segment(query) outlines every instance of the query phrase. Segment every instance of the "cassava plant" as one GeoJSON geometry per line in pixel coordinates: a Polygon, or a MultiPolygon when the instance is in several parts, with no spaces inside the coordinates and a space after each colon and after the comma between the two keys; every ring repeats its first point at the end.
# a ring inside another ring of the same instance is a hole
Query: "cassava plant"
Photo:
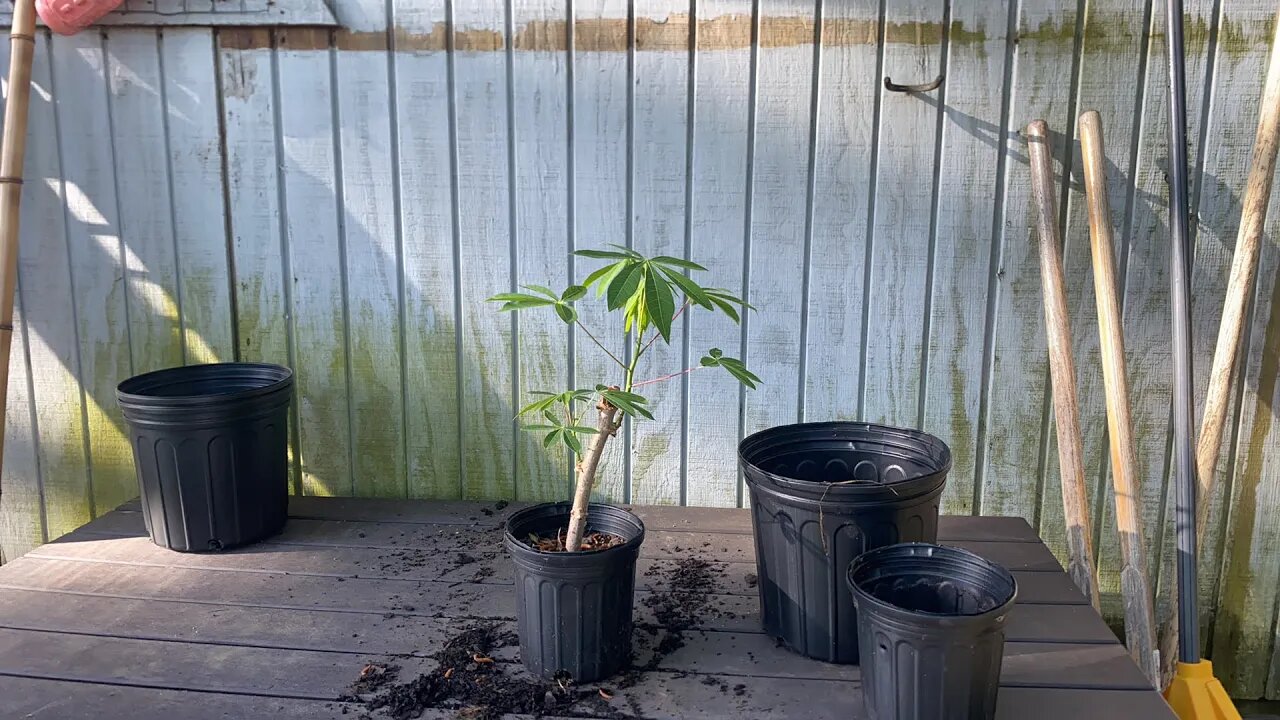
{"type": "Polygon", "coordinates": [[[752,390],[761,381],[739,359],[725,356],[719,348],[709,349],[697,365],[637,381],[637,372],[648,350],[659,340],[669,344],[674,320],[693,307],[726,314],[736,324],[740,319],[739,311],[755,309],[725,289],[703,287],[685,273],[707,270],[695,262],[668,256],[646,257],[629,248],[613,245],[611,250],[581,250],[575,255],[608,263],[559,293],[540,285],[522,285],[524,292],[501,293],[488,299],[505,311],[551,308],[565,323],[577,326],[617,367],[618,378],[610,384],[605,377],[591,389],[570,389],[562,392],[532,391],[537,398],[519,410],[520,417],[535,416],[537,420],[524,426],[526,430],[544,433],[544,448],[564,444],[576,458],[576,485],[564,549],[580,549],[584,538],[588,505],[604,448],[622,424],[623,417],[653,420],[648,401],[637,389],[678,377],[705,368],[721,368],[752,390]],[[621,311],[620,330],[623,341],[630,338],[635,351],[625,359],[610,351],[581,321],[575,304],[587,297],[593,287],[610,312],[621,311]],[[597,413],[595,428],[583,423],[587,412],[594,408],[597,413]]]}

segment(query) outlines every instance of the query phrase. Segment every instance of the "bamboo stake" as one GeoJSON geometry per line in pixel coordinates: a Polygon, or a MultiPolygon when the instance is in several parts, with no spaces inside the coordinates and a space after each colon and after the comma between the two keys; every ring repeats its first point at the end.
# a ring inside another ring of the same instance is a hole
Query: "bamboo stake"
{"type": "Polygon", "coordinates": [[[19,233],[19,216],[30,91],[31,67],[34,50],[35,14],[34,0],[15,0],[10,34],[11,54],[8,81],[8,95],[4,116],[3,134],[0,140],[0,262],[4,263],[0,275],[0,466],[4,456],[4,420],[7,403],[8,372],[13,328],[14,297],[16,288],[19,233]]]}
{"type": "Polygon", "coordinates": [[[1252,292],[1260,250],[1260,240],[1266,219],[1280,138],[1280,22],[1275,31],[1242,209],[1242,213],[1206,399],[1197,449],[1198,498],[1197,533],[1199,540],[1204,540],[1215,477],[1213,471],[1218,457],[1229,399],[1232,373],[1235,365],[1249,297],[1252,292]]]}
{"type": "Polygon", "coordinates": [[[1156,652],[1153,598],[1149,583],[1142,524],[1138,506],[1141,482],[1138,476],[1127,382],[1122,320],[1118,298],[1113,245],[1111,214],[1107,192],[1103,133],[1099,114],[1091,109],[1080,116],[1080,131],[1091,242],[1091,251],[1105,391],[1115,512],[1119,533],[1123,566],[1121,576],[1127,646],[1131,655],[1155,687],[1160,683],[1159,657],[1156,652]]]}
{"type": "Polygon", "coordinates": [[[1076,374],[1074,365],[1059,234],[1048,125],[1042,120],[1034,120],[1026,130],[1030,159],[1033,200],[1037,213],[1038,241],[1046,329],[1061,476],[1061,486],[1066,525],[1070,575],[1094,608],[1100,608],[1092,548],[1075,382],[1076,374]]]}

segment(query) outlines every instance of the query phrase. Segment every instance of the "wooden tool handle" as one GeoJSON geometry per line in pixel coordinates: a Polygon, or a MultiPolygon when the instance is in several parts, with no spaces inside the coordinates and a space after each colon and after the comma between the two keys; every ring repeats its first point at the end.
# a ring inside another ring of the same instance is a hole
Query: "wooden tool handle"
{"type": "Polygon", "coordinates": [[[1235,365],[1249,299],[1253,286],[1260,250],[1260,242],[1271,194],[1280,134],[1280,23],[1277,23],[1253,149],[1232,265],[1203,414],[1196,454],[1198,490],[1197,535],[1203,543],[1214,480],[1214,467],[1217,460],[1229,402],[1232,372],[1235,365]]]}
{"type": "Polygon", "coordinates": [[[1061,474],[1061,481],[1069,558],[1069,573],[1096,610],[1099,605],[1091,538],[1075,383],[1075,373],[1057,221],[1058,219],[1048,126],[1042,119],[1029,124],[1026,133],[1029,148],[1033,202],[1037,211],[1038,242],[1051,380],[1061,474]]]}
{"type": "Polygon", "coordinates": [[[1127,646],[1135,661],[1155,686],[1160,682],[1160,670],[1156,651],[1153,599],[1149,583],[1142,524],[1139,508],[1141,490],[1133,438],[1122,324],[1115,270],[1111,215],[1106,178],[1103,134],[1099,113],[1088,111],[1081,115],[1079,122],[1091,243],[1091,253],[1106,403],[1113,494],[1123,565],[1121,572],[1127,646]]]}

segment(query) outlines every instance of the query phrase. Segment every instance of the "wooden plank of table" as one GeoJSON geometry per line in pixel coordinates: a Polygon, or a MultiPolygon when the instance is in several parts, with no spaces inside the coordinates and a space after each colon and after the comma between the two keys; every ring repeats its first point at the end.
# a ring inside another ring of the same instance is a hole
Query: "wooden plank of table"
{"type": "MultiPolygon", "coordinates": [[[[290,498],[289,517],[299,519],[466,525],[491,519],[502,520],[530,503],[510,503],[459,501],[421,501],[406,503],[402,500],[375,498],[336,498],[294,495],[290,498]]],[[[693,508],[670,506],[625,506],[643,520],[648,530],[684,531],[729,534],[752,534],[750,510],[734,508],[693,508]]],[[[1038,537],[1024,518],[1015,517],[941,516],[939,520],[939,537],[943,540],[980,540],[1010,542],[1040,542],[1038,537]]],[[[120,505],[119,511],[134,512],[141,510],[138,500],[120,505]]]]}
{"type": "MultiPolygon", "coordinates": [[[[195,692],[0,676],[0,696],[6,697],[6,710],[19,717],[35,720],[102,720],[106,718],[129,718],[133,720],[172,720],[175,716],[190,720],[226,720],[230,718],[270,717],[279,720],[315,720],[355,717],[353,709],[343,714],[343,704],[323,701],[289,700],[253,696],[195,692]]],[[[1030,716],[1042,720],[1076,720],[1085,716],[1091,720],[1170,719],[1174,717],[1158,696],[1149,692],[1006,688],[1000,690],[996,720],[1024,720],[1030,716]]],[[[426,710],[421,720],[443,720],[457,716],[454,710],[426,710]]],[[[829,717],[858,718],[866,716],[857,708],[835,708],[829,717]]],[[[806,717],[822,718],[821,709],[811,714],[806,704],[806,717]]],[[[507,720],[528,720],[528,716],[507,715],[507,720]]],[[[845,685],[838,685],[835,690],[846,693],[845,685]]],[[[544,720],[564,720],[549,715],[544,720]]]]}
{"type": "MultiPolygon", "coordinates": [[[[235,718],[271,718],[275,720],[312,720],[344,717],[339,703],[325,701],[286,699],[256,696],[157,689],[7,676],[0,675],[0,697],[4,697],[5,711],[10,717],[34,720],[110,720],[128,718],[132,720],[229,720],[235,718]]],[[[451,716],[442,711],[422,716],[427,720],[437,720],[451,716]]]]}
{"type": "MultiPolygon", "coordinates": [[[[444,551],[500,554],[503,534],[497,522],[487,522],[478,528],[453,525],[420,525],[350,521],[297,520],[289,521],[282,533],[249,549],[285,544],[298,544],[329,547],[358,547],[391,550],[410,548],[435,553],[444,551]]],[[[713,561],[754,563],[754,539],[748,534],[698,534],[663,531],[647,532],[641,551],[642,557],[701,557],[713,561]]],[[[957,540],[943,542],[968,549],[1012,570],[1061,572],[1061,565],[1042,543],[957,540]]],[[[144,535],[140,514],[115,512],[102,517],[82,529],[61,538],[56,543],[74,542],[95,534],[140,537],[144,535]]]]}
{"type": "MultiPolygon", "coordinates": [[[[377,655],[180,642],[61,633],[0,629],[0,673],[16,676],[199,691],[322,700],[336,698],[367,662],[381,659],[377,655]]],[[[665,715],[674,709],[666,703],[676,699],[675,707],[697,708],[714,714],[722,700],[711,688],[718,684],[745,684],[742,701],[758,710],[779,711],[803,706],[815,683],[856,684],[859,674],[857,667],[811,663],[823,676],[761,675],[742,665],[751,649],[724,647],[737,653],[717,656],[706,648],[675,651],[695,656],[689,663],[669,658],[669,667],[641,674],[639,685],[626,691],[645,711],[644,716],[665,715]]],[[[1114,646],[1031,646],[1025,655],[1011,654],[1001,678],[1002,686],[1035,687],[1105,688],[1138,690],[1142,675],[1133,669],[1133,678],[1114,679],[1125,663],[1125,652],[1114,646]]],[[[394,658],[408,678],[435,667],[433,660],[400,656],[394,658]]],[[[774,665],[802,659],[789,655],[769,659],[774,665]]],[[[848,713],[854,696],[846,690],[842,694],[848,713]]],[[[507,668],[518,675],[524,672],[513,664],[507,668]]]]}
{"type": "MultiPolygon", "coordinates": [[[[460,620],[402,613],[346,612],[226,606],[212,608],[181,602],[0,590],[0,627],[19,630],[190,643],[354,654],[429,655],[457,631],[460,620]]],[[[847,679],[848,668],[803,658],[777,646],[773,639],[760,633],[688,631],[682,647],[664,657],[657,668],[679,672],[818,679],[847,679]]],[[[1143,688],[1145,681],[1119,644],[1094,644],[1008,642],[1004,682],[1011,685],[1096,686],[1115,688],[1143,688]]],[[[638,633],[637,662],[645,665],[660,634],[638,633]]],[[[516,648],[504,648],[493,657],[516,662],[516,648]]],[[[505,619],[499,625],[514,632],[514,619],[505,619]]]]}
{"type": "MultiPolygon", "coordinates": [[[[241,572],[243,568],[223,565],[211,568],[199,564],[200,555],[190,559],[195,565],[179,566],[168,564],[176,555],[143,542],[129,541],[130,549],[99,541],[92,545],[83,543],[54,545],[15,561],[22,568],[21,581],[0,578],[0,585],[82,591],[84,584],[105,594],[127,595],[137,588],[164,588],[169,597],[213,591],[215,601],[261,603],[280,600],[275,579],[285,576],[279,572],[245,572],[233,583],[200,576],[201,572],[241,572]],[[79,566],[94,561],[112,562],[111,572],[84,573],[79,566]],[[251,588],[256,594],[250,599],[241,596],[251,588]]],[[[339,576],[361,588],[364,596],[371,599],[396,598],[406,592],[406,583],[413,583],[417,594],[447,600],[456,588],[469,588],[479,595],[487,585],[511,586],[513,569],[508,559],[501,557],[459,563],[456,555],[424,567],[380,570],[371,562],[388,563],[380,552],[371,559],[360,557],[351,559],[357,568],[375,567],[375,572],[346,573],[339,576]],[[443,565],[447,560],[457,566],[443,565]]],[[[1013,572],[1018,585],[1018,604],[1088,604],[1075,585],[1063,573],[1013,572]]],[[[754,566],[719,564],[718,594],[759,597],[754,566]]],[[[314,574],[290,572],[291,595],[328,604],[335,587],[335,573],[314,574]]],[[[637,565],[637,590],[650,591],[659,587],[674,561],[642,558],[637,565]]]]}

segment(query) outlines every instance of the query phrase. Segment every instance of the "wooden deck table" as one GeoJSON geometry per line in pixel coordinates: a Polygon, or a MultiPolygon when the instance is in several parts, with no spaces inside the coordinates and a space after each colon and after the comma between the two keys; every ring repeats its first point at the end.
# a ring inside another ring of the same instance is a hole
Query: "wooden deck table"
{"type": "MultiPolygon", "coordinates": [[[[0,718],[191,720],[210,718],[380,718],[387,714],[339,699],[368,663],[394,663],[401,682],[438,669],[433,656],[447,638],[475,619],[494,619],[504,628],[515,628],[511,565],[500,545],[502,519],[515,507],[489,503],[293,498],[285,532],[253,547],[215,554],[180,554],[153,546],[133,502],[0,568],[0,718]]],[[[694,628],[684,632],[684,646],[663,655],[652,670],[632,673],[625,689],[604,682],[608,696],[556,714],[570,717],[863,719],[858,668],[812,661],[790,653],[760,631],[750,518],[745,510],[635,507],[649,529],[637,571],[637,619],[636,663],[646,663],[663,632],[646,597],[661,593],[676,559],[695,556],[709,560],[717,581],[694,628]]],[[[1013,570],[1021,591],[1009,621],[998,714],[1002,720],[1159,720],[1173,717],[1099,616],[1091,609],[1025,521],[1013,518],[943,517],[939,542],[966,547],[1013,570]]],[[[520,676],[515,646],[492,652],[504,673],[520,676]]],[[[457,710],[427,710],[423,718],[455,718],[457,710]]]]}

